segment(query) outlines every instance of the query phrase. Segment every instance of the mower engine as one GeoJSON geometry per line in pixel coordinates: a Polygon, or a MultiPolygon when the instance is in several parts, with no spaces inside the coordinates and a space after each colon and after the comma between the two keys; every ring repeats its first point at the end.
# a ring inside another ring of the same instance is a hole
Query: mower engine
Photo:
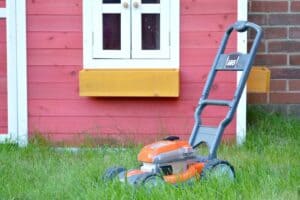
{"type": "Polygon", "coordinates": [[[142,163],[141,169],[134,169],[126,171],[124,168],[119,167],[111,168],[106,171],[106,178],[114,177],[117,174],[121,182],[127,182],[133,185],[143,184],[145,185],[149,184],[151,185],[155,185],[160,182],[165,182],[176,183],[180,180],[185,181],[195,176],[200,173],[204,165],[199,163],[197,160],[196,151],[191,147],[187,141],[177,140],[162,140],[164,141],[159,141],[146,146],[141,150],[138,156],[138,160],[142,163]]]}
{"type": "Polygon", "coordinates": [[[140,170],[144,172],[161,173],[165,175],[170,175],[174,173],[180,173],[186,170],[189,164],[188,160],[194,159],[196,155],[194,149],[189,145],[187,141],[179,141],[181,140],[171,141],[165,140],[163,141],[159,141],[146,146],[141,150],[138,156],[138,160],[143,163],[143,164],[140,170]]]}

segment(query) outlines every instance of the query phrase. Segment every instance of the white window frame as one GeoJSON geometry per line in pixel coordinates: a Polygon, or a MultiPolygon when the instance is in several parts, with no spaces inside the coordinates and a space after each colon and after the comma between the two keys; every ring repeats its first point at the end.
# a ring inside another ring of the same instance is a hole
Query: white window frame
{"type": "MultiPolygon", "coordinates": [[[[94,25],[94,16],[92,11],[94,7],[93,2],[96,0],[83,0],[83,61],[84,69],[150,69],[179,69],[179,41],[180,7],[180,0],[170,0],[169,16],[169,22],[160,22],[171,26],[169,28],[170,32],[166,34],[168,34],[169,40],[165,41],[169,43],[169,48],[166,52],[161,52],[162,56],[160,58],[156,58],[152,51],[152,57],[151,52],[143,54],[137,51],[137,57],[147,57],[145,58],[137,58],[133,59],[121,58],[113,58],[109,59],[99,58],[94,58],[93,49],[93,42],[95,42],[93,37],[94,25]]],[[[129,4],[130,7],[134,6],[129,4]]],[[[164,0],[160,1],[164,3],[164,0]]],[[[144,50],[145,52],[150,50],[144,50]]]]}

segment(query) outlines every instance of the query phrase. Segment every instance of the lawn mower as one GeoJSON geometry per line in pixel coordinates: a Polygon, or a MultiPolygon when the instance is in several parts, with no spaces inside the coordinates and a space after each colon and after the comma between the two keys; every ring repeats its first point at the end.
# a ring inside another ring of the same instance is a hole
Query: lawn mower
{"type": "Polygon", "coordinates": [[[217,53],[198,104],[195,110],[194,117],[195,123],[189,141],[180,140],[178,136],[170,136],[162,140],[145,146],[138,155],[138,161],[142,163],[140,169],[127,170],[123,167],[112,167],[106,170],[102,178],[105,180],[110,180],[117,179],[122,182],[126,182],[133,185],[155,185],[166,182],[173,184],[178,184],[200,179],[212,174],[216,176],[221,175],[233,180],[235,177],[235,172],[233,166],[227,161],[217,159],[217,150],[219,146],[225,129],[232,120],[247,80],[255,56],[262,36],[262,31],[261,27],[253,23],[245,21],[237,21],[226,30],[217,53]],[[243,71],[232,100],[225,100],[209,99],[209,93],[212,87],[216,75],[218,71],[243,71]],[[234,53],[226,54],[225,51],[228,40],[233,31],[244,32],[251,28],[256,31],[256,35],[249,53],[245,54],[236,52],[234,53]],[[204,108],[211,105],[216,106],[228,106],[228,111],[224,119],[216,126],[210,126],[202,124],[201,115],[204,108]],[[206,144],[208,148],[208,156],[198,155],[197,147],[202,144],[206,144]]]}

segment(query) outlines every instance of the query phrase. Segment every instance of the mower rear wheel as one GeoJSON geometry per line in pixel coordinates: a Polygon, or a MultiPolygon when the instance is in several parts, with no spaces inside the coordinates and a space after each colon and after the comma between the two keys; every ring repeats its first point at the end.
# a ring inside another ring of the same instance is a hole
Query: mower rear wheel
{"type": "Polygon", "coordinates": [[[216,160],[211,160],[206,163],[204,168],[201,174],[201,178],[206,179],[219,179],[234,180],[235,178],[235,172],[233,167],[228,161],[220,160],[214,159],[216,160]]]}
{"type": "Polygon", "coordinates": [[[127,170],[123,167],[110,167],[112,168],[108,168],[104,173],[102,177],[103,180],[106,181],[110,181],[114,179],[121,173],[126,171],[127,170]]]}

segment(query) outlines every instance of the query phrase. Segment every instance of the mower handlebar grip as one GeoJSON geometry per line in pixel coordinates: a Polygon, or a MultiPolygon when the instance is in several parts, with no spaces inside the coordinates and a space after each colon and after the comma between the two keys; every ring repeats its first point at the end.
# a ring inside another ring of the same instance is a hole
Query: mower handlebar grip
{"type": "Polygon", "coordinates": [[[259,26],[253,23],[246,21],[238,21],[232,25],[229,29],[230,33],[233,29],[236,30],[238,32],[244,32],[248,30],[250,28],[254,29],[255,30],[257,34],[261,34],[262,32],[262,28],[259,26]]]}

